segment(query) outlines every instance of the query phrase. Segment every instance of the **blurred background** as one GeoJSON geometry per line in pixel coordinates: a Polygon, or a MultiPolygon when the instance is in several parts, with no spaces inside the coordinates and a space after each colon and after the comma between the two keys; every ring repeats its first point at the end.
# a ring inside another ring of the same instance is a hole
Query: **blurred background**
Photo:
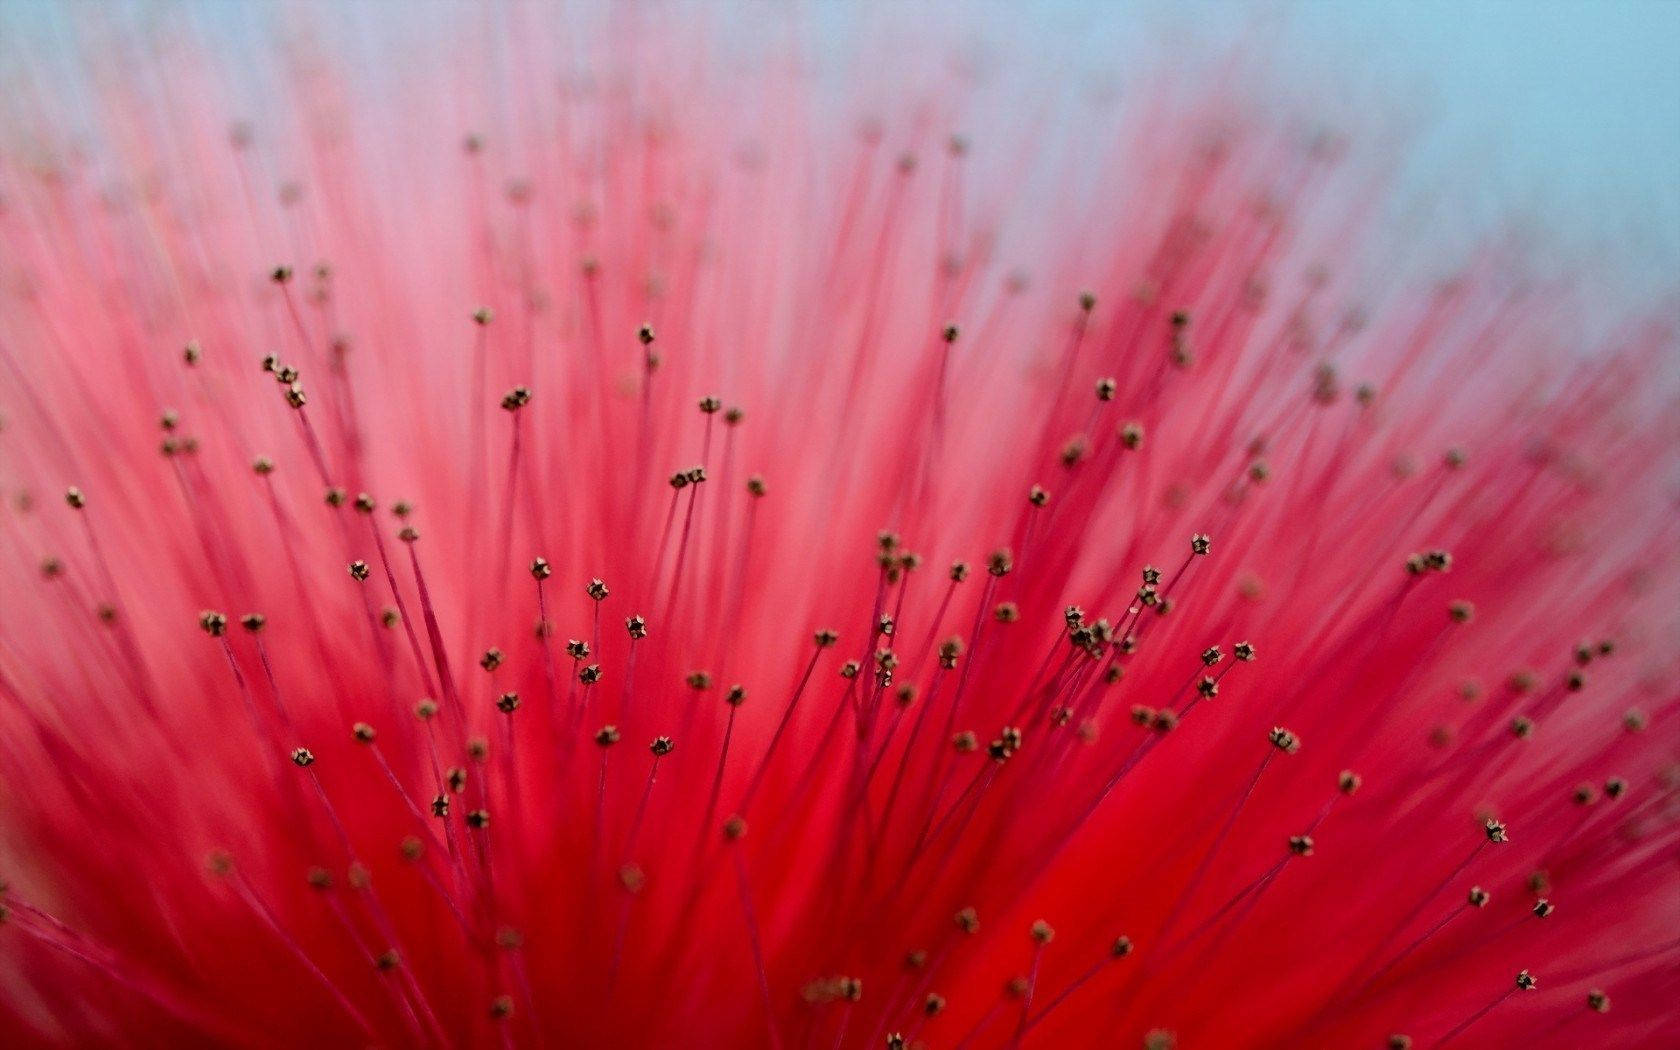
{"type": "MultiPolygon", "coordinates": [[[[869,71],[847,65],[860,43],[891,36],[906,64],[937,66],[940,53],[979,55],[1016,74],[1010,88],[1037,120],[1077,109],[1058,103],[1099,90],[1124,95],[1163,67],[1210,71],[1241,62],[1276,95],[1341,127],[1404,136],[1405,186],[1430,199],[1426,209],[1469,237],[1514,220],[1569,257],[1604,261],[1646,292],[1680,282],[1680,0],[885,0],[872,4],[822,0],[651,0],[630,5],[593,0],[487,0],[474,4],[489,23],[507,2],[552,9],[557,19],[590,21],[629,7],[643,14],[683,6],[719,11],[719,44],[749,48],[754,40],[802,38],[811,57],[856,85],[869,71]]],[[[261,43],[315,24],[331,39],[384,56],[425,34],[428,15],[454,10],[467,0],[0,0],[0,118],[7,84],[32,76],[62,83],[84,77],[73,57],[87,23],[111,20],[155,27],[177,15],[219,41],[255,99],[281,86],[266,77],[261,43]]],[[[357,64],[364,79],[403,75],[383,60],[357,64]]]]}
{"type": "MultiPolygon", "coordinates": [[[[1573,246],[1610,254],[1670,288],[1680,277],[1680,2],[1669,0],[1300,0],[1251,6],[1196,0],[1187,4],[1153,5],[1155,22],[1215,39],[1246,31],[1276,34],[1281,64],[1351,95],[1354,103],[1410,107],[1428,128],[1414,157],[1413,177],[1422,181],[1462,178],[1460,204],[1473,219],[1486,223],[1514,212],[1530,215],[1573,246]]],[[[1120,6],[1103,0],[1066,4],[1070,19],[1113,17],[1120,6]]]]}
{"type": "Polygon", "coordinates": [[[1211,63],[1238,52],[1260,60],[1272,88],[1344,124],[1401,117],[1414,140],[1408,150],[1407,184],[1468,225],[1481,227],[1518,218],[1546,231],[1548,241],[1571,256],[1604,259],[1651,288],[1672,289],[1680,279],[1680,0],[1046,0],[948,5],[981,14],[999,38],[1030,35],[1034,50],[1060,69],[1115,73],[1123,89],[1129,71],[1148,70],[1163,59],[1173,65],[1211,63]]]}

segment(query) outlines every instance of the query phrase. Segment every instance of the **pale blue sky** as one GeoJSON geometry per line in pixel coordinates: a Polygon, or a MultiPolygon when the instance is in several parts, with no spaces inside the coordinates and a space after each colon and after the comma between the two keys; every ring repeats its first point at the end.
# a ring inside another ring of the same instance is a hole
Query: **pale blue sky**
{"type": "Polygon", "coordinates": [[[1669,282],[1680,275],[1680,149],[1680,0],[1485,0],[1471,3],[1424,0],[1395,3],[1310,1],[1296,4],[1294,35],[1305,47],[1324,40],[1318,57],[1353,72],[1365,68],[1434,98],[1429,114],[1438,120],[1434,156],[1484,154],[1490,163],[1473,177],[1487,180],[1486,193],[1504,206],[1544,211],[1572,236],[1583,224],[1626,244],[1632,254],[1667,266],[1669,282]]]}
{"type": "MultiPolygon", "coordinates": [[[[1420,118],[1429,130],[1415,155],[1414,178],[1434,185],[1457,180],[1467,220],[1487,223],[1515,211],[1535,218],[1569,242],[1611,252],[1656,281],[1680,282],[1680,0],[1033,0],[1043,44],[1084,66],[1108,50],[1121,55],[1170,40],[1203,57],[1251,36],[1263,36],[1285,81],[1301,91],[1337,92],[1342,111],[1362,104],[1420,118]]],[[[987,10],[1019,12],[1022,5],[981,2],[987,10]]]]}
{"type": "MultiPolygon", "coordinates": [[[[1464,193],[1452,206],[1474,224],[1514,212],[1534,217],[1567,240],[1616,254],[1657,280],[1680,280],[1680,0],[886,0],[874,10],[918,12],[959,35],[967,27],[1011,46],[1024,44],[1045,70],[1115,71],[1122,84],[1140,51],[1182,46],[1191,63],[1254,36],[1295,91],[1331,93],[1344,113],[1363,105],[1421,119],[1431,131],[1412,154],[1418,183],[1450,184],[1464,193]]],[[[34,63],[66,43],[66,11],[194,7],[232,38],[263,31],[275,6],[255,0],[0,0],[0,82],[22,54],[34,63]]],[[[382,8],[407,11],[457,0],[338,0],[315,9],[348,11],[379,26],[382,8]]],[[[812,0],[808,10],[839,26],[851,20],[857,4],[812,0]]],[[[744,9],[786,10],[786,0],[747,0],[744,9]]],[[[556,13],[579,6],[580,0],[555,1],[556,13]]]]}

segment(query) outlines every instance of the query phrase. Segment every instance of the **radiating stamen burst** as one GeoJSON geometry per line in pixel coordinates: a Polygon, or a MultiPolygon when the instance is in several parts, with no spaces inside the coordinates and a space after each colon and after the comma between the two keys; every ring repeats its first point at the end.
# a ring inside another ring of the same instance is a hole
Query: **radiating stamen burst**
{"type": "Polygon", "coordinates": [[[1355,276],[1388,251],[1359,137],[1301,139],[1224,89],[1149,91],[1081,111],[1075,173],[1056,170],[1054,126],[1025,155],[964,73],[926,84],[866,48],[868,74],[835,93],[778,42],[727,60],[686,10],[575,27],[544,8],[510,7],[486,24],[439,8],[377,78],[344,42],[249,49],[251,82],[195,19],[89,46],[101,66],[69,86],[29,78],[0,105],[0,866],[0,1011],[12,1040],[33,1045],[1152,1046],[1659,1045],[1680,1003],[1676,483],[1680,440],[1672,303],[1577,301],[1492,243],[1430,284],[1403,266],[1355,276]]]}

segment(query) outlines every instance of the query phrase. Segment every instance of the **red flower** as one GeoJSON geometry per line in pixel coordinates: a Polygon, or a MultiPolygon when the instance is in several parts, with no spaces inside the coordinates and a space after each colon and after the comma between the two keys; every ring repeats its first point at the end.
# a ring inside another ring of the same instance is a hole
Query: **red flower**
{"type": "Polygon", "coordinates": [[[1575,301],[1492,245],[1431,286],[1403,267],[1360,272],[1388,250],[1359,142],[1299,141],[1219,90],[1193,106],[1144,93],[1025,156],[957,81],[923,86],[872,51],[864,93],[893,88],[872,122],[772,47],[737,69],[680,20],[586,31],[586,65],[518,11],[487,37],[472,18],[380,71],[333,47],[256,53],[249,92],[188,36],[111,44],[63,97],[39,80],[4,103],[0,155],[0,739],[0,1016],[12,1041],[34,1045],[1155,1046],[1657,1045],[1679,1020],[1676,431],[1673,306],[1575,301]]]}

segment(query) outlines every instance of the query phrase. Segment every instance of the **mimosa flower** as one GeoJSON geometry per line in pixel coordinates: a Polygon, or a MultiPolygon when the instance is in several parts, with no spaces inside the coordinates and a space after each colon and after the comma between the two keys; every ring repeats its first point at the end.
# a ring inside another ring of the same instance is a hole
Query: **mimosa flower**
{"type": "Polygon", "coordinates": [[[1657,1046],[1680,1025],[1680,541],[1675,301],[1614,301],[1532,269],[1507,242],[1420,260],[1383,217],[1387,158],[1355,129],[1307,134],[1218,77],[1189,88],[1168,73],[1036,130],[988,91],[983,69],[866,44],[836,78],[800,44],[671,8],[630,6],[593,20],[550,7],[423,10],[419,26],[218,50],[225,27],[176,12],[118,33],[97,20],[71,81],[12,51],[0,130],[0,1021],[10,1046],[1168,1047],[1657,1046]]]}

